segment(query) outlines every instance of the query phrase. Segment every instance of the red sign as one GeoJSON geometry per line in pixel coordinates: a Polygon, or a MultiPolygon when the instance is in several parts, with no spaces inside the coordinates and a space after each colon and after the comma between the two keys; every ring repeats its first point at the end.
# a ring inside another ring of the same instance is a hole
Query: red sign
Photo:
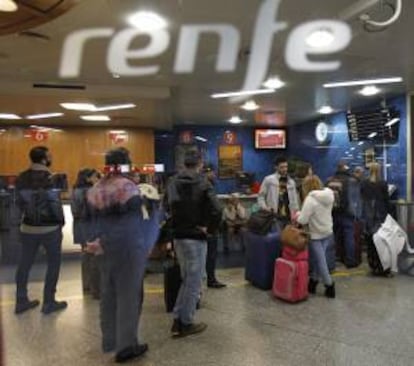
{"type": "Polygon", "coordinates": [[[128,142],[128,133],[125,131],[110,131],[109,134],[110,140],[111,138],[112,143],[117,144],[128,142]]]}
{"type": "Polygon", "coordinates": [[[223,137],[224,143],[227,144],[235,144],[236,142],[236,133],[232,131],[225,131],[223,137]]]}
{"type": "Polygon", "coordinates": [[[34,129],[30,131],[30,134],[32,139],[37,142],[43,142],[47,140],[48,138],[48,132],[46,131],[41,130],[37,129],[34,129]]]}
{"type": "Polygon", "coordinates": [[[255,148],[260,149],[286,149],[286,131],[281,129],[255,129],[255,148]]]}
{"type": "Polygon", "coordinates": [[[142,169],[142,173],[145,174],[151,174],[155,173],[155,166],[151,164],[147,164],[149,165],[144,165],[142,169]]]}
{"type": "Polygon", "coordinates": [[[193,135],[192,131],[183,131],[180,133],[180,137],[179,139],[181,143],[186,144],[191,144],[193,141],[193,135]]]}

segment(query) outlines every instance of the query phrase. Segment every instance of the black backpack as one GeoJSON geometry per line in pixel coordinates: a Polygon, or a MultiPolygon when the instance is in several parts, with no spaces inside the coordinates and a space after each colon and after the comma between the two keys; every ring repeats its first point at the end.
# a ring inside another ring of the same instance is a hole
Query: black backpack
{"type": "Polygon", "coordinates": [[[64,217],[63,208],[60,199],[60,191],[52,189],[38,189],[34,190],[27,189],[19,191],[19,193],[23,208],[23,223],[32,226],[45,226],[64,225],[65,222],[64,217]]]}

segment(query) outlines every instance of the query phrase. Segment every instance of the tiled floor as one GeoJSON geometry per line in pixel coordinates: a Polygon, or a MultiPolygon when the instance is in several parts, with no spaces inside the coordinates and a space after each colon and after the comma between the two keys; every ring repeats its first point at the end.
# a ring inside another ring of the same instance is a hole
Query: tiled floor
{"type": "MultiPolygon", "coordinates": [[[[366,269],[362,268],[349,272],[342,272],[336,277],[338,297],[333,301],[318,295],[306,302],[295,305],[286,304],[272,298],[269,293],[251,287],[243,280],[243,268],[219,270],[219,277],[230,285],[226,289],[205,291],[203,307],[197,314],[198,319],[206,322],[209,326],[205,333],[185,339],[171,340],[169,333],[171,322],[170,316],[164,312],[161,274],[151,274],[146,277],[146,294],[140,334],[140,339],[149,343],[150,351],[146,357],[134,363],[147,366],[182,365],[200,366],[215,365],[219,366],[330,365],[362,366],[389,365],[414,366],[414,278],[399,276],[392,279],[374,278],[366,275],[366,269]]],[[[37,309],[17,317],[13,313],[13,267],[1,268],[3,326],[7,366],[68,365],[107,365],[112,363],[112,356],[100,353],[100,334],[98,324],[98,302],[82,296],[80,289],[80,277],[79,264],[75,261],[64,261],[58,295],[60,299],[66,299],[69,303],[68,309],[60,314],[44,316],[37,309]]],[[[37,281],[42,277],[43,266],[39,264],[34,269],[31,290],[32,297],[41,295],[42,283],[37,281]]]]}

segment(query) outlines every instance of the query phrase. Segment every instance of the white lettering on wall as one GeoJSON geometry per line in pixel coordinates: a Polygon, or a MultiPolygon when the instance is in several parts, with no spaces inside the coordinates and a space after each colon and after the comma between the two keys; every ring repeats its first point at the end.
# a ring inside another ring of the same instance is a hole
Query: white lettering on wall
{"type": "Polygon", "coordinates": [[[223,24],[218,24],[214,25],[186,25],[181,28],[176,57],[175,62],[174,71],[178,73],[190,73],[194,72],[197,51],[200,37],[202,33],[216,33],[220,36],[219,50],[217,60],[216,70],[219,72],[230,72],[235,70],[236,68],[237,57],[240,45],[240,33],[234,26],[223,24]]]}
{"type": "Polygon", "coordinates": [[[313,54],[313,55],[330,54],[343,50],[349,45],[352,37],[350,27],[345,23],[340,21],[326,20],[319,20],[305,23],[299,26],[293,30],[288,39],[285,54],[285,59],[288,66],[292,69],[298,71],[306,71],[310,72],[325,71],[332,71],[338,69],[341,65],[340,61],[312,61],[308,59],[308,55],[313,54]],[[325,28],[329,29],[334,36],[335,42],[327,46],[319,48],[312,48],[306,44],[306,37],[316,30],[325,28]]]}
{"type": "Polygon", "coordinates": [[[170,34],[165,30],[161,30],[144,32],[136,29],[125,29],[117,34],[112,40],[108,49],[107,62],[108,69],[113,73],[125,76],[139,76],[156,74],[160,68],[158,65],[146,66],[131,66],[127,63],[129,59],[140,59],[158,56],[167,50],[170,42],[170,34]],[[150,41],[146,47],[141,49],[131,50],[130,45],[131,43],[136,37],[146,35],[150,37],[150,41]]]}

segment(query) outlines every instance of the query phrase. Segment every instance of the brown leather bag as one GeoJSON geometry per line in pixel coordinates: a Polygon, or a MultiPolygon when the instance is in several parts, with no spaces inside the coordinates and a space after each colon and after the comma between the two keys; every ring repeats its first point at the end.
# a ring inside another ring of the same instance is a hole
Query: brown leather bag
{"type": "Polygon", "coordinates": [[[283,246],[288,246],[294,248],[299,251],[305,250],[309,241],[309,235],[307,232],[292,225],[288,225],[282,230],[281,237],[281,242],[283,246]]]}

